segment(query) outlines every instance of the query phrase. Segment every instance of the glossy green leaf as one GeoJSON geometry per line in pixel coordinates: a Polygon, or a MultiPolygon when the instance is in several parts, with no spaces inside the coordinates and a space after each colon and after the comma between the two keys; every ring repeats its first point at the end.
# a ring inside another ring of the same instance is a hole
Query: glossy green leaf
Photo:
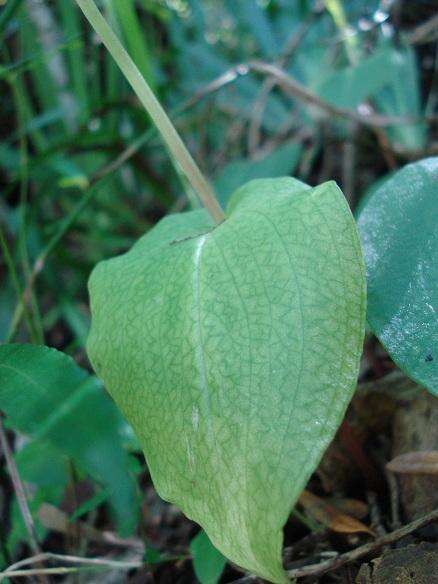
{"type": "Polygon", "coordinates": [[[70,357],[53,349],[41,346],[11,344],[0,346],[0,409],[4,411],[15,428],[36,439],[46,442],[75,461],[79,466],[108,489],[109,497],[120,531],[126,534],[131,533],[136,525],[138,516],[138,504],[135,482],[128,471],[129,459],[122,447],[118,431],[120,422],[118,412],[111,401],[102,389],[98,380],[76,365],[70,357]]]}
{"type": "Polygon", "coordinates": [[[367,273],[368,297],[367,319],[373,331],[383,344],[395,362],[411,377],[434,393],[438,394],[438,232],[437,226],[438,210],[438,157],[427,159],[408,165],[394,175],[369,196],[360,213],[358,223],[364,248],[367,273]]]}
{"type": "Polygon", "coordinates": [[[125,255],[98,264],[89,281],[93,322],[87,348],[92,364],[136,431],[159,494],[201,525],[216,548],[230,560],[272,582],[286,582],[281,560],[282,529],[292,508],[338,426],[354,389],[364,333],[365,287],[362,255],[354,222],[344,197],[333,181],[313,189],[290,178],[253,180],[234,194],[226,221],[215,227],[204,210],[166,217],[125,255]]]}
{"type": "Polygon", "coordinates": [[[197,578],[201,584],[217,584],[226,565],[226,559],[213,545],[204,531],[201,530],[190,543],[190,551],[192,555],[194,570],[197,578]]]}

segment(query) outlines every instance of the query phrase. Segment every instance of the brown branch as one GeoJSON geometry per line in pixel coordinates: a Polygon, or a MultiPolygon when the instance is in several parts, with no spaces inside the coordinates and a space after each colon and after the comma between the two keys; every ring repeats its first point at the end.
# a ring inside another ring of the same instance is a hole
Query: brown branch
{"type": "Polygon", "coordinates": [[[28,534],[30,548],[35,554],[39,554],[41,550],[39,546],[34,524],[32,516],[30,512],[24,487],[11,451],[1,417],[0,418],[0,443],[5,457],[6,463],[14,490],[25,527],[28,534]]]}
{"type": "Polygon", "coordinates": [[[366,126],[373,127],[385,127],[403,124],[416,124],[425,120],[417,117],[387,116],[376,114],[362,114],[353,110],[332,105],[315,94],[291,76],[275,65],[259,61],[251,61],[246,64],[247,69],[275,78],[278,84],[288,93],[295,98],[311,106],[313,106],[331,116],[345,118],[366,126]]]}
{"type": "Polygon", "coordinates": [[[357,124],[353,122],[348,122],[348,134],[343,144],[342,167],[342,189],[351,208],[354,208],[356,202],[355,197],[355,184],[356,148],[355,137],[357,130],[357,124]]]}
{"type": "Polygon", "coordinates": [[[420,518],[406,525],[401,528],[384,535],[371,542],[356,548],[350,551],[323,562],[287,571],[290,578],[296,578],[310,576],[318,576],[324,574],[325,572],[332,571],[369,555],[387,545],[393,544],[411,533],[433,522],[438,520],[438,509],[435,510],[420,518]]]}
{"type": "Polygon", "coordinates": [[[139,538],[122,538],[115,534],[109,531],[101,531],[82,521],[77,521],[73,522],[66,513],[54,506],[43,502],[38,511],[38,516],[41,523],[48,530],[63,534],[68,536],[72,533],[77,532],[80,537],[98,543],[124,548],[129,548],[136,551],[141,557],[144,553],[144,542],[139,538]]]}
{"type": "MultiPolygon", "coordinates": [[[[252,108],[253,112],[248,131],[248,148],[251,155],[255,152],[260,142],[260,129],[264,111],[270,94],[277,84],[276,78],[269,77],[265,79],[258,96],[254,102],[252,108]]],[[[275,62],[275,66],[284,67],[294,54],[307,34],[318,15],[324,11],[325,7],[323,3],[317,1],[314,6],[309,17],[301,23],[297,30],[293,31],[287,40],[283,51],[275,62]]]]}
{"type": "Polygon", "coordinates": [[[424,43],[433,42],[438,36],[438,13],[428,20],[404,35],[408,43],[413,44],[420,44],[424,43]]]}
{"type": "MultiPolygon", "coordinates": [[[[291,579],[313,576],[311,577],[319,576],[327,572],[332,571],[365,557],[377,551],[383,547],[394,543],[415,531],[433,522],[438,520],[438,509],[435,510],[420,518],[406,525],[401,528],[384,535],[367,544],[363,545],[343,554],[334,557],[322,562],[288,570],[287,573],[291,579]]],[[[248,575],[235,581],[232,584],[247,584],[260,581],[255,575],[248,575]]]]}

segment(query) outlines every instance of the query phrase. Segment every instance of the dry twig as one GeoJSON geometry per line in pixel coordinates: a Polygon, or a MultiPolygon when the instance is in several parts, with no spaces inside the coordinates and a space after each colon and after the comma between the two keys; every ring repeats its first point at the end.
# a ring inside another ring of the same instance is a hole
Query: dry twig
{"type": "Polygon", "coordinates": [[[249,63],[240,66],[248,69],[274,78],[284,91],[299,100],[322,111],[331,116],[343,118],[351,120],[359,124],[371,127],[385,127],[403,124],[416,124],[425,120],[421,118],[397,116],[388,116],[370,113],[366,114],[350,109],[337,107],[322,99],[281,69],[275,65],[259,61],[250,61],[249,63]]]}
{"type": "MultiPolygon", "coordinates": [[[[2,419],[0,414],[0,442],[5,458],[7,467],[11,480],[25,527],[28,534],[28,540],[31,550],[36,554],[40,554],[40,548],[32,516],[30,512],[24,486],[20,476],[8,442],[7,436],[4,428],[2,419]]],[[[40,580],[43,584],[46,583],[46,579],[41,576],[40,580]]]]}
{"type": "MultiPolygon", "coordinates": [[[[253,114],[249,125],[248,134],[248,148],[251,155],[255,152],[260,142],[260,129],[264,111],[270,94],[275,87],[277,83],[275,78],[268,77],[264,82],[258,96],[253,105],[253,114]]],[[[296,51],[305,37],[316,17],[325,10],[324,4],[318,1],[315,5],[309,17],[299,26],[297,30],[294,30],[285,44],[284,50],[275,63],[278,67],[284,67],[296,51]]]]}
{"type": "Polygon", "coordinates": [[[6,463],[22,517],[29,539],[29,544],[32,550],[35,554],[39,554],[41,550],[39,546],[34,524],[32,516],[29,509],[23,483],[20,476],[11,451],[1,417],[0,418],[0,443],[5,457],[6,463]]]}
{"type": "Polygon", "coordinates": [[[369,543],[365,544],[350,551],[318,564],[311,565],[296,569],[289,570],[288,574],[290,578],[295,578],[307,576],[319,576],[326,572],[331,571],[358,560],[378,550],[387,545],[393,544],[411,533],[433,522],[438,520],[438,509],[435,510],[420,518],[406,525],[399,529],[384,535],[369,543]]]}
{"type": "Polygon", "coordinates": [[[80,569],[89,568],[114,569],[126,571],[140,567],[144,564],[141,560],[125,561],[112,560],[105,558],[83,558],[76,556],[51,553],[41,553],[34,556],[27,558],[9,566],[6,570],[0,573],[0,583],[4,578],[17,577],[24,577],[43,574],[64,574],[78,571],[80,569]],[[56,561],[69,564],[75,564],[81,566],[81,568],[67,567],[63,566],[54,568],[32,569],[22,570],[26,566],[40,563],[44,561],[56,561]]]}
{"type": "MultiPolygon", "coordinates": [[[[361,559],[379,550],[385,546],[392,544],[413,532],[433,522],[438,520],[438,509],[435,510],[416,520],[396,530],[382,536],[369,543],[363,545],[343,554],[337,555],[329,559],[322,562],[288,570],[288,576],[292,579],[313,576],[319,576],[327,572],[336,570],[346,565],[361,559]]],[[[257,582],[258,578],[255,576],[249,575],[242,578],[235,580],[233,584],[247,584],[257,582]]]]}
{"type": "Polygon", "coordinates": [[[423,43],[432,42],[438,38],[438,13],[425,22],[422,23],[405,35],[406,40],[411,44],[421,44],[423,43]]]}

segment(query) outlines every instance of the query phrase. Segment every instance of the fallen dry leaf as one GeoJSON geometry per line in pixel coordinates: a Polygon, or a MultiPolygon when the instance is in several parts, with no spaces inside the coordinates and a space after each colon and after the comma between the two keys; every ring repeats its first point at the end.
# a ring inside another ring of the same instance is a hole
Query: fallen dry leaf
{"type": "Polygon", "coordinates": [[[397,456],[386,465],[387,469],[395,473],[408,474],[438,474],[438,451],[433,450],[427,451],[411,452],[397,456]]]}
{"type": "Polygon", "coordinates": [[[366,533],[374,535],[371,529],[357,519],[341,511],[334,506],[323,499],[305,490],[301,495],[298,502],[304,507],[304,509],[318,521],[333,531],[340,533],[366,533]]]}

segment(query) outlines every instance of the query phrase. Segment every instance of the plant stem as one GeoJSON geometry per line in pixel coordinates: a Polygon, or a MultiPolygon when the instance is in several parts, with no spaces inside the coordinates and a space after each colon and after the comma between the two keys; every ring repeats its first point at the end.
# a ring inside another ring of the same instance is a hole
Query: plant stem
{"type": "Polygon", "coordinates": [[[75,0],[80,8],[118,65],[158,129],[165,143],[185,174],[201,201],[216,223],[224,221],[224,214],[215,197],[213,189],[203,175],[165,112],[133,61],[96,6],[94,0],[75,0]]]}

